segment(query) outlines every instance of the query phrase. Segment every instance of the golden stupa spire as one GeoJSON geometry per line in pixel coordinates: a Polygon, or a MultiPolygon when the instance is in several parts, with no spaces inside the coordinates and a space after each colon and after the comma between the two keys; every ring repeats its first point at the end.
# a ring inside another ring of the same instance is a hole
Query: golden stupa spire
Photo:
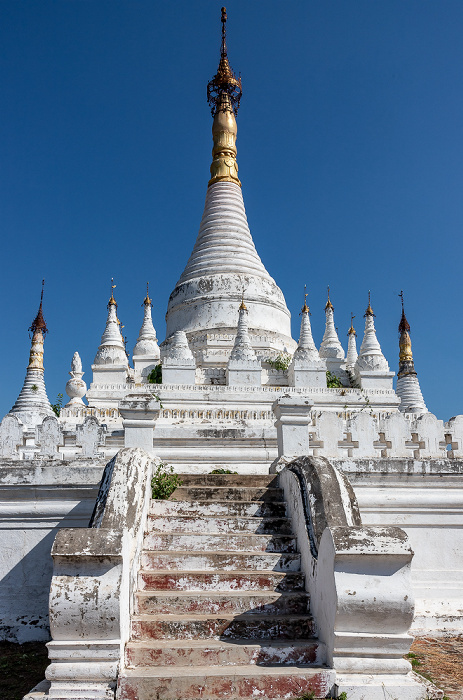
{"type": "MultiPolygon", "coordinates": [[[[399,337],[399,366],[402,363],[413,363],[413,358],[410,334],[410,326],[405,316],[403,290],[397,295],[401,298],[402,310],[402,316],[398,327],[399,337]]],[[[399,376],[405,367],[401,366],[399,368],[399,376]]],[[[410,370],[410,367],[406,368],[410,370]]]]}
{"type": "Polygon", "coordinates": [[[368,306],[364,315],[365,317],[368,316],[373,316],[374,318],[375,314],[373,312],[371,305],[371,294],[369,289],[368,294],[368,306]]]}
{"type": "Polygon", "coordinates": [[[325,312],[329,309],[334,310],[334,308],[331,302],[330,297],[330,288],[328,285],[327,290],[327,302],[325,306],[325,312]]]}
{"type": "Polygon", "coordinates": [[[304,304],[301,310],[301,313],[310,313],[309,306],[308,308],[307,302],[307,298],[308,294],[306,290],[308,286],[304,285],[304,304]]]}
{"type": "Polygon", "coordinates": [[[357,335],[355,330],[353,326],[353,320],[355,317],[351,311],[351,323],[350,327],[348,331],[348,335],[357,335]]]}
{"type": "Polygon", "coordinates": [[[241,186],[238,176],[238,166],[236,160],[236,137],[237,131],[236,118],[242,93],[241,78],[235,76],[228,61],[226,41],[226,23],[227,19],[226,8],[222,7],[221,13],[222,32],[221,55],[217,72],[207,86],[207,98],[214,120],[212,130],[214,146],[212,151],[213,159],[210,170],[211,174],[209,185],[221,181],[233,182],[241,186]]]}
{"type": "Polygon", "coordinates": [[[111,305],[115,305],[117,308],[117,303],[114,297],[113,292],[116,287],[116,286],[112,277],[111,282],[111,287],[110,298],[108,303],[108,307],[111,305]]]}
{"type": "Polygon", "coordinates": [[[147,282],[147,289],[146,296],[143,303],[146,306],[152,306],[152,302],[149,296],[149,282],[147,282]]]}

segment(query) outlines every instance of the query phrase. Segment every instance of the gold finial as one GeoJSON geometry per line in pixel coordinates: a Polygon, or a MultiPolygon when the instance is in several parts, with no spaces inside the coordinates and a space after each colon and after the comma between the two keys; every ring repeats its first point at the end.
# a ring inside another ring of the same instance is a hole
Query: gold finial
{"type": "Polygon", "coordinates": [[[147,282],[147,289],[146,296],[143,303],[146,306],[152,306],[152,302],[149,296],[149,282],[147,282]]]}
{"type": "Polygon", "coordinates": [[[307,285],[304,285],[304,291],[305,289],[304,296],[304,304],[301,310],[301,313],[310,313],[309,307],[307,305],[307,298],[308,294],[306,290],[307,289],[307,285]]]}
{"type": "Polygon", "coordinates": [[[375,315],[371,307],[371,294],[369,289],[368,294],[368,306],[364,315],[364,317],[368,316],[372,316],[375,317],[375,315]]]}
{"type": "Polygon", "coordinates": [[[325,312],[329,309],[334,310],[334,308],[331,302],[330,297],[330,288],[328,285],[327,290],[327,302],[325,306],[325,312]]]}
{"type": "Polygon", "coordinates": [[[236,160],[236,141],[237,127],[235,117],[237,113],[242,93],[241,84],[241,78],[236,78],[228,62],[226,40],[226,30],[225,26],[227,18],[226,9],[222,7],[222,35],[221,56],[217,73],[207,85],[207,98],[214,119],[212,128],[213,138],[213,160],[210,168],[211,176],[209,186],[219,181],[226,181],[241,185],[238,175],[238,166],[236,160]]]}
{"type": "Polygon", "coordinates": [[[247,308],[244,301],[244,290],[242,293],[242,297],[241,304],[239,308],[239,311],[243,311],[241,310],[247,311],[247,308]]]}
{"type": "Polygon", "coordinates": [[[44,279],[42,279],[42,286],[40,300],[39,308],[37,314],[28,330],[34,334],[38,330],[42,332],[42,335],[45,335],[48,331],[45,320],[43,315],[43,311],[42,304],[43,306],[44,283],[44,279]]]}
{"type": "Polygon", "coordinates": [[[117,308],[117,303],[115,299],[114,298],[113,291],[116,287],[115,283],[114,285],[114,280],[112,277],[111,282],[111,287],[110,298],[108,303],[108,307],[111,305],[115,305],[117,308]]]}
{"type": "Polygon", "coordinates": [[[353,326],[353,320],[355,317],[351,311],[351,324],[348,333],[349,337],[351,335],[357,335],[355,330],[353,326]]]}
{"type": "MultiPolygon", "coordinates": [[[[404,308],[404,298],[402,289],[398,296],[401,298],[402,310],[401,320],[398,327],[399,337],[399,363],[406,362],[408,363],[413,362],[412,348],[410,336],[410,326],[406,318],[404,308]]],[[[403,369],[399,369],[399,375],[402,370],[403,369]]]]}
{"type": "Polygon", "coordinates": [[[402,314],[398,329],[399,334],[405,331],[410,332],[410,326],[406,318],[404,308],[404,301],[403,290],[401,290],[401,292],[397,295],[401,298],[402,310],[402,314]]]}

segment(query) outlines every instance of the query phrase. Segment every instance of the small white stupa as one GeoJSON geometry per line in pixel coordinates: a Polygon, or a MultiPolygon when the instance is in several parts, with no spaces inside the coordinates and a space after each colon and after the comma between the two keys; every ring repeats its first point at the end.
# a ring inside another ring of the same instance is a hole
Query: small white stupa
{"type": "Polygon", "coordinates": [[[74,406],[85,406],[85,405],[82,399],[86,392],[87,388],[85,383],[82,378],[84,373],[82,370],[82,362],[79,353],[76,351],[73,356],[71,364],[71,370],[69,373],[71,377],[68,381],[65,388],[67,394],[71,400],[66,405],[67,409],[74,406]]]}
{"type": "Polygon", "coordinates": [[[39,310],[29,329],[32,334],[30,356],[24,383],[20,393],[9,414],[15,415],[28,428],[32,428],[42,423],[45,417],[54,415],[46,391],[44,379],[44,366],[43,362],[44,352],[44,337],[48,331],[44,318],[42,306],[44,281],[42,281],[42,289],[39,310]]]}
{"type": "Polygon", "coordinates": [[[386,389],[392,389],[392,385],[393,377],[395,373],[390,371],[388,363],[382,352],[381,348],[376,336],[376,332],[374,324],[374,314],[371,306],[370,291],[369,296],[368,306],[365,313],[365,329],[364,336],[354,370],[355,378],[361,388],[386,389]]]}
{"type": "Polygon", "coordinates": [[[165,342],[165,354],[162,364],[162,384],[178,384],[195,385],[196,364],[194,356],[189,346],[187,336],[184,331],[177,331],[165,342]]]}
{"type": "Polygon", "coordinates": [[[93,374],[93,384],[124,383],[127,377],[128,361],[123,338],[120,329],[120,323],[117,316],[117,303],[114,297],[113,291],[116,286],[111,279],[111,295],[107,306],[108,314],[104,332],[92,366],[93,374]]]}
{"type": "Polygon", "coordinates": [[[326,319],[325,330],[319,353],[320,357],[326,361],[326,366],[328,371],[340,378],[345,378],[345,354],[337,333],[334,322],[334,308],[330,299],[330,289],[328,286],[328,295],[327,302],[325,306],[325,313],[326,319]]]}
{"type": "Polygon", "coordinates": [[[307,294],[305,294],[304,306],[301,311],[301,324],[299,342],[288,369],[288,377],[291,386],[322,387],[326,387],[326,362],[321,358],[313,340],[310,321],[310,311],[307,305],[307,294]]]}
{"type": "Polygon", "coordinates": [[[152,320],[152,302],[149,296],[149,286],[147,282],[147,293],[143,303],[144,305],[144,318],[135,347],[133,351],[133,362],[136,377],[146,381],[146,376],[160,362],[160,351],[155,331],[152,320]]]}
{"type": "Polygon", "coordinates": [[[421,390],[417,374],[415,370],[410,335],[410,326],[406,318],[404,310],[403,292],[400,293],[402,304],[402,316],[398,327],[399,335],[399,346],[400,350],[399,361],[399,371],[397,377],[396,393],[401,400],[399,410],[404,413],[411,413],[420,414],[428,412],[421,390]]]}
{"type": "Polygon", "coordinates": [[[231,352],[227,367],[227,384],[231,386],[240,385],[260,386],[262,382],[262,373],[261,362],[257,357],[250,340],[248,329],[248,312],[243,296],[239,310],[239,317],[237,331],[233,348],[231,352]]]}
{"type": "Polygon", "coordinates": [[[351,325],[348,332],[348,349],[346,359],[346,369],[352,374],[354,370],[358,355],[356,343],[356,338],[357,334],[353,326],[353,319],[356,317],[351,313],[351,325]]]}

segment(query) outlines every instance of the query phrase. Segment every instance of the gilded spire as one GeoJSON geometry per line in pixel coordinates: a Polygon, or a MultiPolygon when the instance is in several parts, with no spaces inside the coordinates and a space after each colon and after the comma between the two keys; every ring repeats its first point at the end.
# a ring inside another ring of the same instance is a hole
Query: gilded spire
{"type": "Polygon", "coordinates": [[[412,346],[410,336],[410,326],[405,316],[403,292],[402,290],[399,295],[401,299],[402,309],[402,316],[398,327],[399,337],[399,348],[400,352],[399,357],[399,371],[398,376],[415,372],[413,362],[412,346]]]}
{"type": "Polygon", "coordinates": [[[350,327],[348,331],[348,336],[352,335],[356,336],[357,335],[355,330],[353,326],[353,320],[355,317],[356,316],[351,313],[351,323],[350,327]]]}
{"type": "Polygon", "coordinates": [[[369,316],[370,316],[374,317],[375,315],[371,307],[371,294],[369,289],[368,294],[368,306],[364,315],[364,317],[369,316]]]}
{"type": "Polygon", "coordinates": [[[405,315],[403,291],[398,295],[401,299],[402,309],[401,319],[398,327],[399,337],[399,370],[397,376],[396,392],[401,400],[399,411],[406,413],[422,414],[428,412],[424,401],[416,371],[414,365],[410,335],[410,325],[405,315]]]}
{"type": "Polygon", "coordinates": [[[212,151],[213,159],[210,170],[211,174],[209,185],[222,181],[233,182],[241,186],[238,176],[238,166],[236,160],[236,137],[237,131],[236,118],[242,93],[240,77],[236,78],[229,64],[227,55],[226,36],[226,23],[227,19],[226,8],[222,7],[222,35],[221,56],[217,72],[207,86],[207,98],[214,119],[212,130],[214,146],[212,151]]]}
{"type": "Polygon", "coordinates": [[[44,278],[42,281],[42,287],[39,308],[37,314],[28,330],[34,334],[38,330],[42,332],[42,335],[45,335],[48,331],[45,320],[43,315],[43,311],[42,307],[43,303],[44,283],[44,278]]]}
{"type": "Polygon", "coordinates": [[[244,291],[242,294],[242,298],[240,308],[239,306],[239,311],[247,311],[247,308],[244,301],[244,291]]]}
{"type": "Polygon", "coordinates": [[[307,298],[308,294],[306,291],[307,287],[308,286],[304,285],[304,291],[305,289],[304,298],[304,304],[301,310],[301,313],[306,313],[310,314],[310,311],[308,306],[307,305],[307,298]]]}
{"type": "Polygon", "coordinates": [[[108,304],[108,309],[110,305],[114,305],[117,309],[117,303],[115,299],[113,294],[113,290],[117,287],[115,286],[113,278],[111,280],[111,287],[110,298],[108,304]]]}
{"type": "Polygon", "coordinates": [[[328,285],[327,290],[327,302],[325,306],[325,313],[327,309],[335,310],[331,302],[330,297],[330,288],[328,285]]]}
{"type": "Polygon", "coordinates": [[[147,282],[147,289],[146,296],[143,303],[146,306],[151,306],[152,308],[152,302],[149,296],[149,282],[147,282]]]}

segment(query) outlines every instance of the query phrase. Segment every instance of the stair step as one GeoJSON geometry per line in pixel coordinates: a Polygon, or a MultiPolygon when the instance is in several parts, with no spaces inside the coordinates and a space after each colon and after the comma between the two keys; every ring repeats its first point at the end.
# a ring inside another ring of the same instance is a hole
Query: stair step
{"type": "Polygon", "coordinates": [[[316,640],[294,640],[282,642],[269,639],[263,640],[256,644],[246,639],[227,641],[210,639],[206,640],[179,640],[140,642],[129,642],[126,649],[126,663],[129,668],[155,666],[223,666],[251,664],[261,666],[269,666],[280,664],[287,666],[300,666],[321,665],[325,660],[325,646],[316,640]]]}
{"type": "Polygon", "coordinates": [[[217,569],[230,571],[251,569],[257,571],[267,570],[280,571],[300,571],[300,555],[296,553],[276,553],[213,551],[208,552],[180,551],[142,551],[141,556],[141,568],[146,569],[153,569],[202,570],[213,571],[217,569]]]}
{"type": "Polygon", "coordinates": [[[150,513],[153,515],[159,515],[163,516],[170,515],[183,515],[192,517],[221,516],[260,517],[286,517],[286,504],[283,502],[268,502],[259,500],[253,501],[214,501],[214,502],[194,501],[152,500],[150,506],[150,513]]]}
{"type": "Polygon", "coordinates": [[[233,474],[178,474],[183,486],[217,486],[240,487],[255,487],[266,488],[271,485],[278,487],[278,475],[255,475],[233,474]]]}
{"type": "Polygon", "coordinates": [[[167,532],[210,533],[241,533],[264,534],[270,533],[287,534],[292,534],[291,520],[287,518],[237,517],[221,517],[202,515],[202,517],[177,515],[157,516],[149,515],[148,520],[148,530],[152,532],[167,532]]]}
{"type": "Polygon", "coordinates": [[[335,671],[324,668],[296,668],[288,666],[275,668],[255,665],[244,665],[225,668],[219,667],[146,667],[125,670],[118,680],[118,700],[193,700],[197,698],[203,700],[240,700],[253,697],[269,700],[282,700],[314,691],[316,698],[324,698],[330,692],[335,681],[335,671]]]}
{"type": "Polygon", "coordinates": [[[206,572],[202,571],[192,571],[184,570],[180,571],[164,570],[152,571],[140,570],[138,580],[139,590],[169,590],[206,591],[210,590],[217,591],[259,591],[263,590],[284,591],[304,591],[304,575],[300,572],[254,571],[247,570],[243,571],[226,571],[218,570],[206,572]]]}
{"type": "Polygon", "coordinates": [[[257,501],[283,502],[283,490],[279,488],[251,487],[234,487],[222,486],[224,487],[194,486],[189,487],[180,486],[172,493],[171,500],[196,501],[214,501],[257,501]]]}
{"type": "Polygon", "coordinates": [[[137,615],[132,617],[132,640],[167,639],[205,639],[221,637],[227,639],[264,639],[269,638],[282,640],[299,639],[311,639],[314,634],[314,621],[310,615],[283,615],[249,614],[245,613],[240,615],[213,615],[209,614],[197,615],[190,614],[184,615],[137,615]]]}
{"type": "Polygon", "coordinates": [[[301,615],[307,614],[309,610],[309,596],[304,592],[290,592],[280,593],[272,591],[246,592],[241,591],[213,592],[183,592],[175,591],[155,592],[144,591],[136,593],[135,602],[135,613],[144,615],[151,614],[169,614],[173,612],[183,615],[191,613],[196,614],[211,614],[215,615],[228,614],[242,614],[301,615]]]}
{"type": "Polygon", "coordinates": [[[242,551],[253,552],[296,552],[297,542],[294,537],[285,535],[281,536],[269,534],[238,534],[234,533],[224,534],[207,534],[174,532],[170,533],[164,533],[151,532],[146,535],[144,541],[144,550],[186,550],[189,554],[192,550],[196,552],[207,551],[229,551],[238,552],[242,551]]]}

